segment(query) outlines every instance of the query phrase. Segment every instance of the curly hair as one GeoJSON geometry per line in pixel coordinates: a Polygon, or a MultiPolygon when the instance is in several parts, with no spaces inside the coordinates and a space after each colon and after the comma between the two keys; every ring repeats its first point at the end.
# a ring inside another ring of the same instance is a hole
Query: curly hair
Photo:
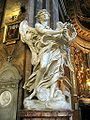
{"type": "Polygon", "coordinates": [[[49,18],[50,16],[50,15],[46,9],[41,9],[43,10],[39,10],[36,16],[34,17],[37,18],[37,19],[40,23],[42,20],[45,20],[45,14],[48,14],[49,18]]]}

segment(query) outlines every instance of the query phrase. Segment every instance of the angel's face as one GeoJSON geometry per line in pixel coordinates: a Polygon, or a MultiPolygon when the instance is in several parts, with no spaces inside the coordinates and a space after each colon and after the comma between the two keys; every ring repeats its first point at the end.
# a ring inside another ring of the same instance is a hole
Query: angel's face
{"type": "Polygon", "coordinates": [[[42,9],[44,10],[40,10],[37,15],[36,17],[40,23],[42,23],[49,20],[50,16],[50,15],[47,11],[46,9],[42,9]]]}
{"type": "Polygon", "coordinates": [[[50,18],[49,14],[48,13],[44,13],[45,20],[49,20],[50,18]]]}
{"type": "Polygon", "coordinates": [[[39,22],[41,23],[49,20],[50,17],[49,16],[47,13],[43,12],[40,16],[39,22]]]}

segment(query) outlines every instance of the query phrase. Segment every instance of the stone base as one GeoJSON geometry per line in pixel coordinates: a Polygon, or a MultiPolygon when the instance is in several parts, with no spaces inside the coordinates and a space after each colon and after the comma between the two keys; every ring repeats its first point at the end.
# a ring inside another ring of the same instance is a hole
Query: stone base
{"type": "Polygon", "coordinates": [[[19,112],[19,117],[23,119],[21,120],[70,120],[70,119],[72,115],[72,111],[66,111],[68,110],[64,111],[37,111],[27,110],[23,110],[19,112]]]}

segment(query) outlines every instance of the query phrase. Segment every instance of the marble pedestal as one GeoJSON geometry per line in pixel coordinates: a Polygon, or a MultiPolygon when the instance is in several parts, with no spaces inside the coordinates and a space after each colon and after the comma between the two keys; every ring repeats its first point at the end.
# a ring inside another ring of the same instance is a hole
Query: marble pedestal
{"type": "Polygon", "coordinates": [[[42,111],[28,110],[23,110],[19,111],[19,114],[20,120],[72,120],[70,119],[72,115],[72,111],[66,111],[68,110],[64,111],[42,111]]]}

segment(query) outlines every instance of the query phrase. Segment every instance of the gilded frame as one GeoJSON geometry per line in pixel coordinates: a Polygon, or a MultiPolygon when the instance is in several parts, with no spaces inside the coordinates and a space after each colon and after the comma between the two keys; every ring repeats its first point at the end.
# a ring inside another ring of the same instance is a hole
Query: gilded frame
{"type": "Polygon", "coordinates": [[[15,22],[11,23],[5,24],[4,33],[3,43],[4,43],[8,44],[6,45],[16,43],[17,40],[19,40],[19,24],[21,23],[17,22],[15,22]]]}

